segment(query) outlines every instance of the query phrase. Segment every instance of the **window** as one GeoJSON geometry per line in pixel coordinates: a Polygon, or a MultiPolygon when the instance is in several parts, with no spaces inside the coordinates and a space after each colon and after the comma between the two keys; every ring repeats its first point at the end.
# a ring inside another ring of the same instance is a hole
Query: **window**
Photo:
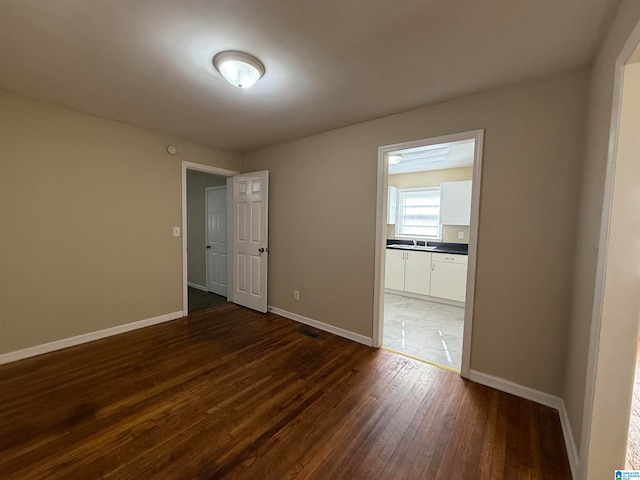
{"type": "Polygon", "coordinates": [[[397,235],[410,236],[419,236],[436,238],[440,237],[439,221],[440,209],[440,190],[438,186],[431,188],[407,189],[402,189],[398,191],[398,227],[397,235]]]}

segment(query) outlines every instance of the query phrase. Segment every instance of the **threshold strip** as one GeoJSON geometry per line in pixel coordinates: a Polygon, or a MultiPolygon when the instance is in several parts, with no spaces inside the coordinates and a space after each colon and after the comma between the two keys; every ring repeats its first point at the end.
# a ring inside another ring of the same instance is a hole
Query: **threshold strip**
{"type": "Polygon", "coordinates": [[[454,373],[460,374],[460,370],[455,369],[451,367],[434,362],[425,359],[403,352],[387,347],[381,345],[380,349],[384,350],[400,355],[404,356],[408,358],[440,368],[454,373]]]}

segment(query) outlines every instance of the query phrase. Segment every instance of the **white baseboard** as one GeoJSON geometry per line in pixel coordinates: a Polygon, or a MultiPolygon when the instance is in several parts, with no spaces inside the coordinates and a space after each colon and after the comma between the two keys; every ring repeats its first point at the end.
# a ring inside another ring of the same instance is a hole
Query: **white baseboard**
{"type": "Polygon", "coordinates": [[[494,388],[496,389],[558,410],[566,448],[572,474],[574,479],[577,471],[578,461],[578,455],[564,400],[558,397],[515,383],[505,379],[473,370],[469,371],[469,379],[477,383],[494,388]]]}
{"type": "Polygon", "coordinates": [[[208,291],[207,287],[191,282],[187,282],[187,285],[190,287],[203,291],[208,292],[208,291]]]}
{"type": "Polygon", "coordinates": [[[268,311],[284,317],[319,329],[368,346],[372,346],[372,338],[361,335],[335,326],[328,324],[297,314],[278,308],[279,307],[268,306],[268,311]]]}
{"type": "Polygon", "coordinates": [[[574,439],[573,433],[566,408],[564,400],[561,400],[560,408],[558,409],[562,428],[570,466],[573,478],[576,478],[579,458],[578,451],[574,439]]]}
{"type": "Polygon", "coordinates": [[[4,364],[58,350],[104,338],[137,329],[177,319],[184,316],[183,311],[179,311],[151,318],[109,328],[43,344],[11,352],[0,354],[0,364],[4,364]]]}

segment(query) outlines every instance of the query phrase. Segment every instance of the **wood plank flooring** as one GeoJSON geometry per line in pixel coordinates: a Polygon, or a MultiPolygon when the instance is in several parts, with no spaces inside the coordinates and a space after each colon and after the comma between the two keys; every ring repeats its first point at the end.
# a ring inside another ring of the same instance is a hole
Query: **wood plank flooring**
{"type": "Polygon", "coordinates": [[[188,302],[189,314],[199,310],[227,302],[227,298],[219,295],[197,289],[193,287],[188,287],[188,302]]]}
{"type": "Polygon", "coordinates": [[[262,315],[228,303],[194,313],[186,318],[29,359],[0,366],[0,477],[4,479],[413,479],[571,479],[557,411],[462,379],[458,375],[385,351],[373,349],[318,330],[317,338],[301,334],[297,323],[273,314],[262,315]]]}

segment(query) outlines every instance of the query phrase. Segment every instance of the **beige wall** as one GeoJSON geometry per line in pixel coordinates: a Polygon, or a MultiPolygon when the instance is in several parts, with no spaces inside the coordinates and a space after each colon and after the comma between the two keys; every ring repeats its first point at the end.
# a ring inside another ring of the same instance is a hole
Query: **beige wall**
{"type": "Polygon", "coordinates": [[[181,238],[172,236],[172,227],[181,225],[181,161],[185,160],[239,170],[241,166],[240,155],[39,102],[0,90],[0,242],[2,246],[0,264],[0,354],[69,337],[182,310],[182,259],[181,238]],[[168,144],[176,145],[179,153],[173,157],[165,152],[168,144]]]}
{"type": "MultiPolygon", "coordinates": [[[[444,169],[393,175],[388,176],[388,185],[400,188],[410,188],[434,186],[438,186],[443,182],[471,180],[473,176],[473,171],[472,167],[463,167],[459,168],[444,169]]],[[[444,225],[442,228],[442,241],[456,243],[468,243],[470,227],[466,226],[456,226],[444,225]],[[465,236],[461,240],[458,235],[461,232],[465,236]]],[[[387,225],[387,238],[391,238],[395,237],[395,225],[387,225]]]]}
{"type": "Polygon", "coordinates": [[[638,133],[637,86],[632,86],[638,81],[637,66],[629,71],[636,79],[625,79],[625,107],[621,123],[619,153],[617,161],[605,278],[607,279],[602,306],[602,317],[592,325],[592,308],[599,281],[596,277],[599,238],[613,102],[615,63],[623,47],[640,18],[640,2],[623,0],[614,18],[592,69],[589,112],[576,249],[575,280],[564,390],[564,397],[569,417],[581,457],[579,478],[599,479],[610,475],[613,468],[623,468],[633,363],[637,333],[637,293],[640,288],[637,271],[638,257],[638,212],[634,212],[638,188],[637,153],[640,146],[632,137],[638,133]],[[593,408],[589,410],[592,393],[586,382],[590,339],[597,342],[598,361],[593,408]],[[593,414],[591,428],[583,422],[593,414]]]}
{"type": "Polygon", "coordinates": [[[640,310],[640,279],[639,275],[640,257],[640,204],[637,199],[640,188],[640,164],[638,157],[640,146],[640,63],[627,66],[625,74],[619,137],[605,276],[606,284],[603,297],[599,355],[593,408],[594,412],[590,437],[588,478],[605,478],[605,472],[610,472],[625,465],[626,436],[629,421],[639,332],[638,317],[640,310]]]}
{"type": "MultiPolygon", "coordinates": [[[[577,448],[580,452],[583,434],[592,438],[592,432],[583,432],[583,418],[584,414],[589,343],[592,330],[592,317],[600,225],[601,219],[612,106],[614,71],[614,63],[631,31],[640,17],[640,2],[623,1],[605,37],[596,60],[590,72],[589,108],[585,139],[584,159],[581,169],[580,203],[575,251],[574,286],[572,296],[572,311],[569,324],[569,333],[566,346],[567,354],[565,377],[562,393],[577,448]]],[[[625,466],[619,460],[624,453],[619,451],[620,439],[626,436],[626,425],[621,427],[619,420],[616,427],[609,423],[613,411],[607,410],[604,429],[608,432],[596,444],[602,451],[592,451],[590,455],[593,461],[588,478],[607,478],[614,469],[625,466]],[[619,449],[615,455],[610,455],[612,446],[619,449]]],[[[621,385],[623,393],[627,386],[621,385]]]]}
{"type": "Polygon", "coordinates": [[[206,188],[215,186],[226,185],[226,176],[213,175],[198,171],[187,170],[187,222],[188,282],[206,288],[206,188]]]}
{"type": "Polygon", "coordinates": [[[245,171],[270,169],[270,227],[269,304],[370,337],[372,333],[377,152],[379,146],[483,128],[485,132],[474,323],[471,353],[471,368],[555,395],[561,394],[571,287],[572,256],[568,254],[575,240],[576,200],[585,108],[587,77],[583,68],[527,82],[261,149],[242,156],[245,171]],[[301,290],[301,301],[293,301],[292,289],[301,290]]]}

